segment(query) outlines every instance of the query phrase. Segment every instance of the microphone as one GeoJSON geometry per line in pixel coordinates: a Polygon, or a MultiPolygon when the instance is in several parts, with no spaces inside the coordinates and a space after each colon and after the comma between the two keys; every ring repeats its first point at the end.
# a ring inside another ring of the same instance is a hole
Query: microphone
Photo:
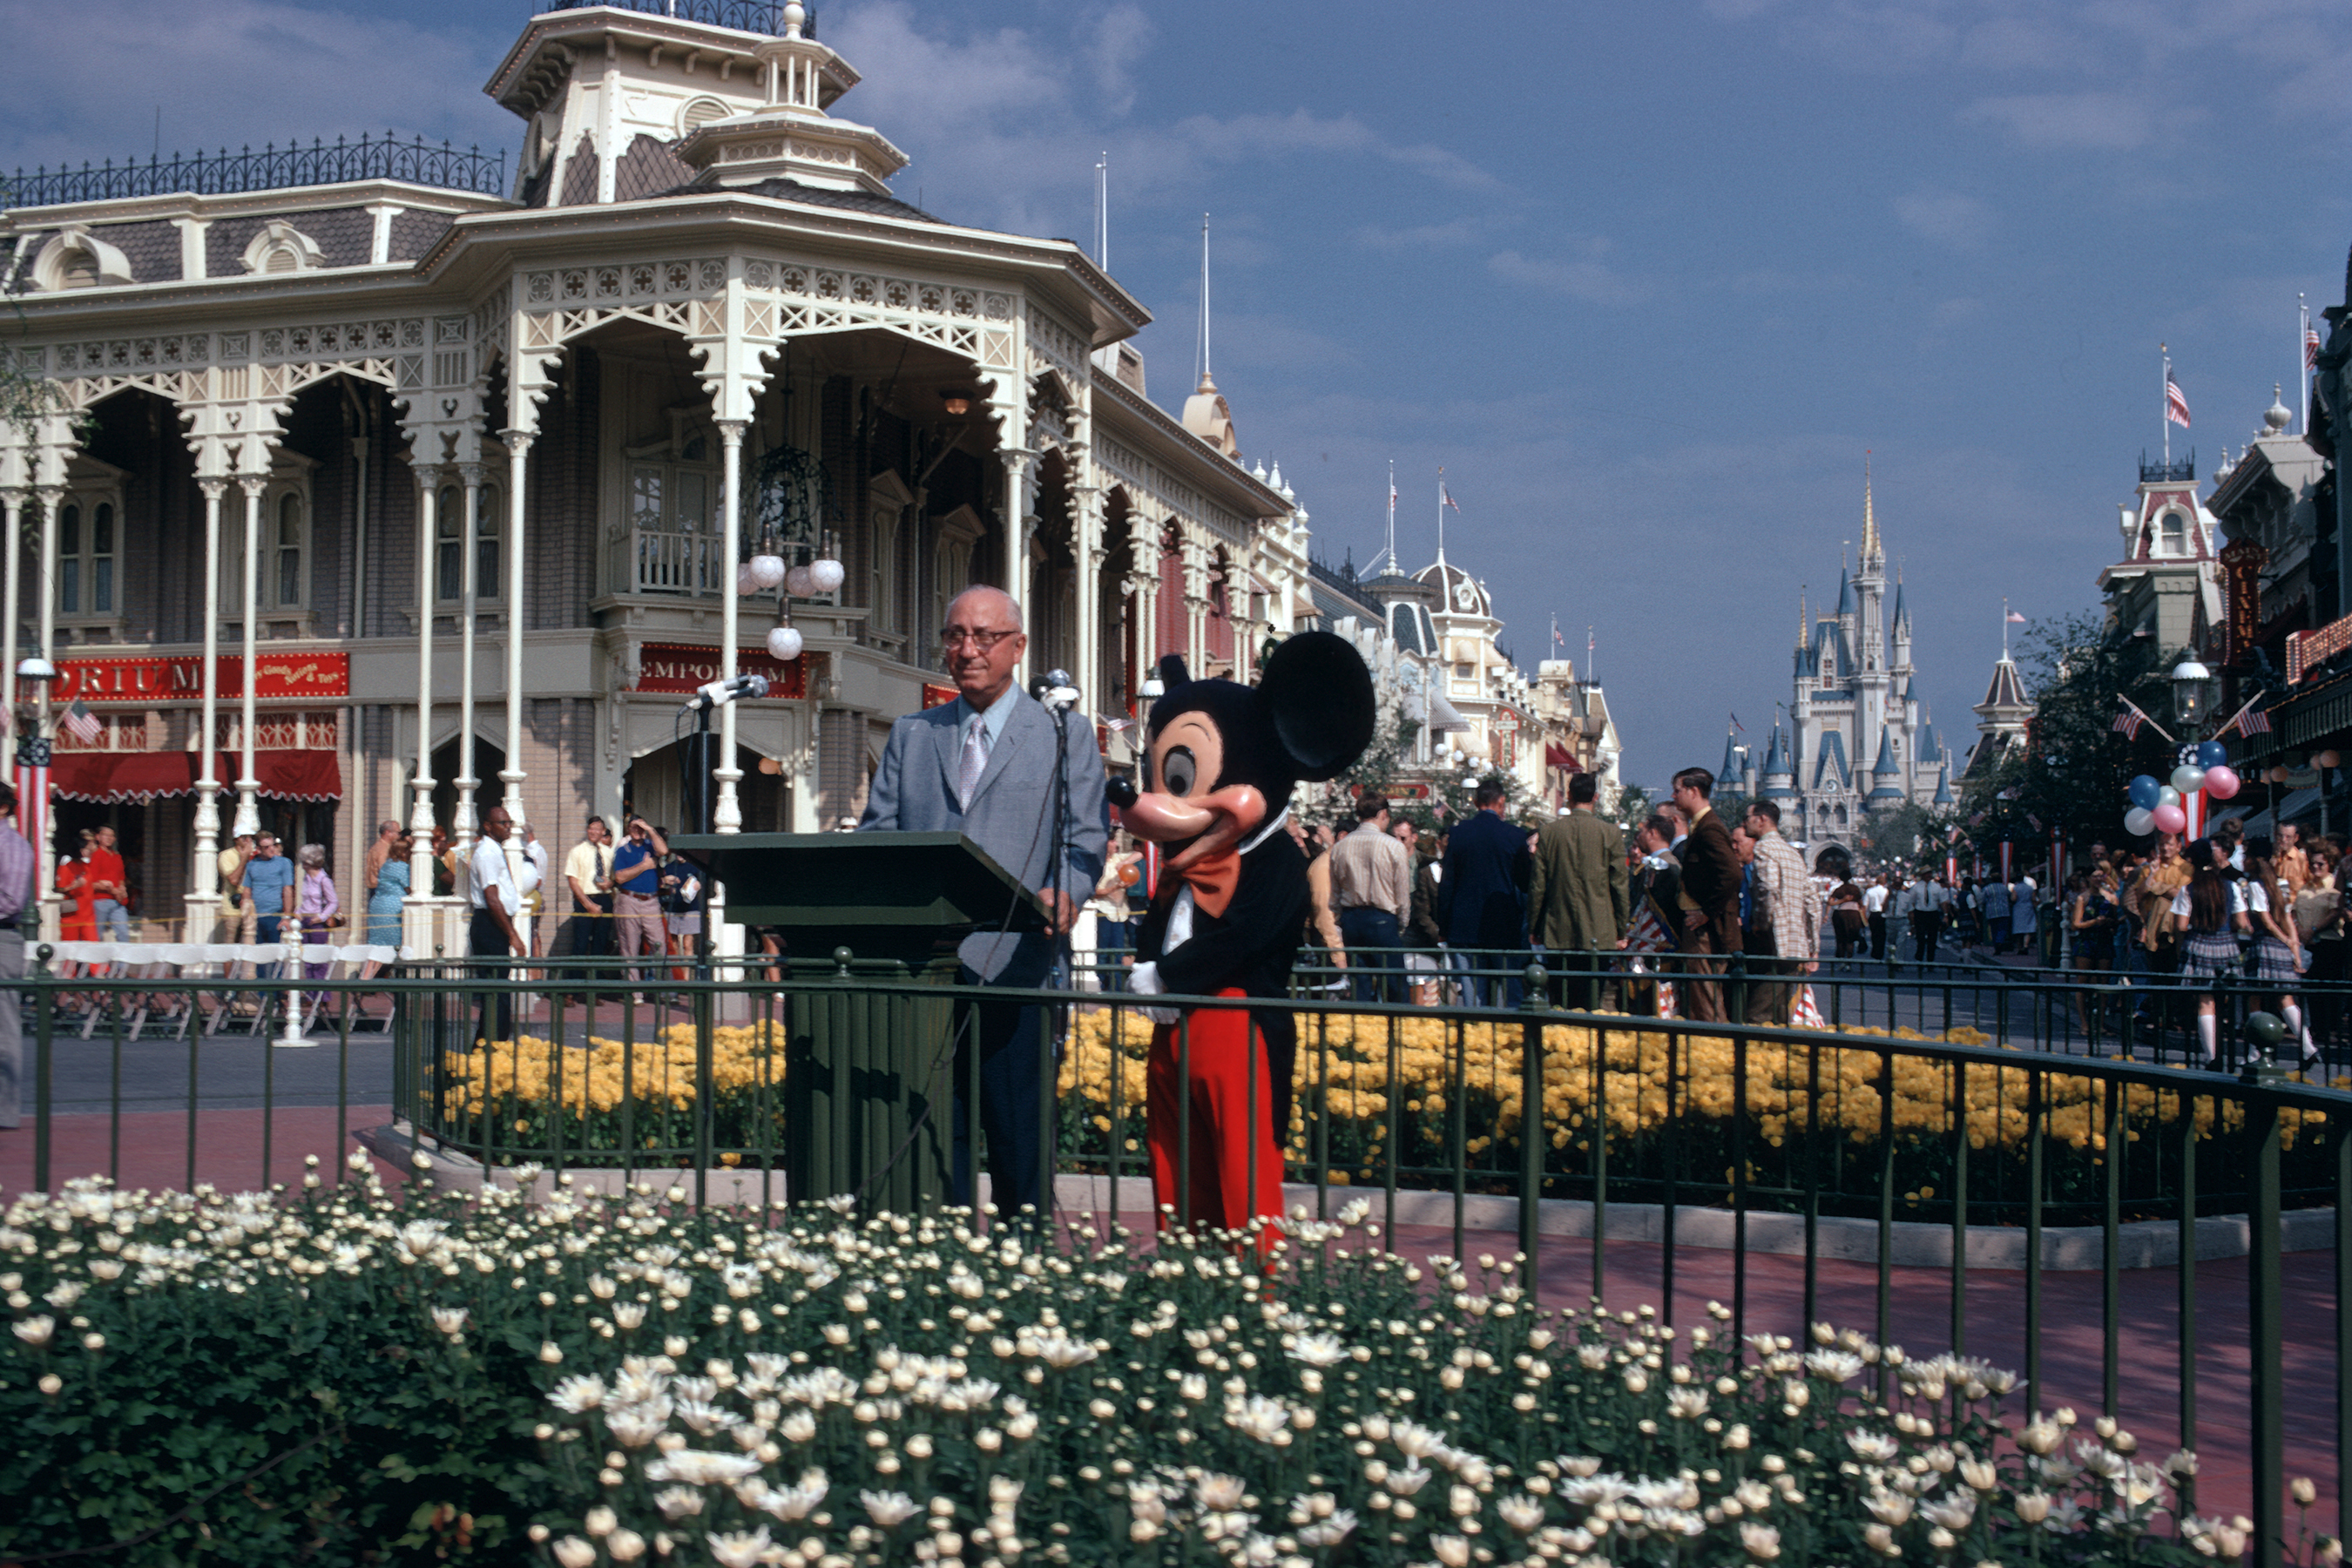
{"type": "Polygon", "coordinates": [[[1040,683],[1044,689],[1039,693],[1039,699],[1049,710],[1066,712],[1077,703],[1081,696],[1079,689],[1073,684],[1073,679],[1066,670],[1057,668],[1046,672],[1040,683]]]}
{"type": "Polygon", "coordinates": [[[704,710],[745,698],[764,698],[771,686],[766,677],[756,674],[743,674],[709,683],[699,688],[684,708],[688,711],[704,710]]]}

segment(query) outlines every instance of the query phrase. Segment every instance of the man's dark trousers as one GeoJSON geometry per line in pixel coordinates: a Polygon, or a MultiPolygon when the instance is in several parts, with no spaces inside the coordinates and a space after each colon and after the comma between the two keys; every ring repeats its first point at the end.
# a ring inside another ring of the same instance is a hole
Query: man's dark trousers
{"type": "MultiPolygon", "coordinates": [[[[1045,1006],[1009,1002],[964,1003],[958,1010],[959,1043],[953,1066],[952,1131],[954,1203],[967,1207],[974,1203],[968,1096],[973,1075],[971,1050],[977,1044],[981,1131],[985,1141],[992,1201],[1001,1216],[1012,1217],[1028,1205],[1041,1216],[1051,1215],[1051,1196],[1040,1168],[1047,1121],[1041,1103],[1052,1061],[1045,1006]]],[[[968,968],[959,972],[960,985],[979,986],[981,978],[968,968]]]]}
{"type": "Polygon", "coordinates": [[[1339,911],[1339,924],[1353,973],[1353,998],[1360,1002],[1399,1002],[1396,976],[1401,970],[1401,926],[1395,915],[1372,906],[1354,906],[1339,911]]]}
{"type": "MultiPolygon", "coordinates": [[[[468,953],[475,958],[508,959],[513,955],[505,934],[490,910],[483,909],[474,910],[469,927],[468,953]]],[[[511,999],[505,992],[482,992],[479,1003],[479,1022],[474,1037],[478,1040],[505,1041],[512,1038],[511,999]]],[[[509,973],[506,963],[482,965],[480,972],[486,978],[506,979],[509,973]]]]}

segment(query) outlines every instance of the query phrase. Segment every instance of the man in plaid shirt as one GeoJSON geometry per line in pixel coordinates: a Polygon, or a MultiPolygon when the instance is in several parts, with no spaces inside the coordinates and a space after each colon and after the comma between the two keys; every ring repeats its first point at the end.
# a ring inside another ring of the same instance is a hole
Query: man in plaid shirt
{"type": "Polygon", "coordinates": [[[1824,909],[1821,889],[1807,871],[1801,855],[1778,831],[1780,807],[1769,799],[1750,802],[1742,828],[1753,841],[1754,922],[1767,931],[1771,959],[1751,959],[1745,1022],[1785,1027],[1790,1023],[1797,986],[1793,979],[1776,978],[1811,973],[1817,965],[1819,931],[1824,909]]]}

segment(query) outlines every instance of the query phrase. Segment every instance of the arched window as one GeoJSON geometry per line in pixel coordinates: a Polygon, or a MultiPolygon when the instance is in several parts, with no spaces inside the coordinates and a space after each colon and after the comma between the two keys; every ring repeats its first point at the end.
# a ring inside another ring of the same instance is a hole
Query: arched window
{"type": "Polygon", "coordinates": [[[303,602],[303,563],[306,542],[305,510],[300,494],[290,490],[279,497],[273,548],[275,604],[280,607],[299,607],[303,602]]]}
{"type": "Polygon", "coordinates": [[[116,505],[110,500],[79,498],[66,501],[58,511],[57,596],[58,613],[64,616],[110,616],[116,613],[116,505]]]}
{"type": "Polygon", "coordinates": [[[2189,554],[2187,516],[2179,510],[2168,510],[2159,516],[2156,554],[2173,559],[2189,554]]]}
{"type": "MultiPolygon", "coordinates": [[[[463,489],[455,485],[443,487],[436,500],[435,564],[436,599],[441,604],[457,604],[462,600],[466,534],[463,489]]],[[[504,515],[497,484],[478,486],[473,531],[477,603],[493,602],[502,598],[501,567],[504,515]]]]}

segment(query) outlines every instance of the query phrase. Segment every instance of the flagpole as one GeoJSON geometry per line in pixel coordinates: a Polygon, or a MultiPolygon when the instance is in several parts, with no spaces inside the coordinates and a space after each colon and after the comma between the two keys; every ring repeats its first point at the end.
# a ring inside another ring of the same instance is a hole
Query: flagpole
{"type": "Polygon", "coordinates": [[[1445,491],[1443,480],[1443,466],[1439,466],[1438,474],[1437,537],[1437,559],[1440,563],[1444,563],[1444,520],[1445,491]]]}
{"type": "Polygon", "coordinates": [[[2309,334],[2310,313],[2305,294],[2298,292],[2300,324],[2296,345],[2299,384],[2302,391],[2301,434],[2308,436],[2311,394],[2311,378],[2308,351],[2305,341],[2309,334]]]}
{"type": "Polygon", "coordinates": [[[1387,543],[1388,569],[1391,571],[1400,570],[1395,552],[1395,523],[1397,493],[1395,486],[1393,458],[1389,462],[1389,481],[1387,505],[1387,543]]]}
{"type": "Polygon", "coordinates": [[[2160,387],[2160,421],[2163,441],[2162,447],[2163,459],[2168,474],[2169,465],[2169,428],[2170,384],[2168,346],[2161,342],[2159,346],[2162,363],[2162,384],[2160,387]]]}

